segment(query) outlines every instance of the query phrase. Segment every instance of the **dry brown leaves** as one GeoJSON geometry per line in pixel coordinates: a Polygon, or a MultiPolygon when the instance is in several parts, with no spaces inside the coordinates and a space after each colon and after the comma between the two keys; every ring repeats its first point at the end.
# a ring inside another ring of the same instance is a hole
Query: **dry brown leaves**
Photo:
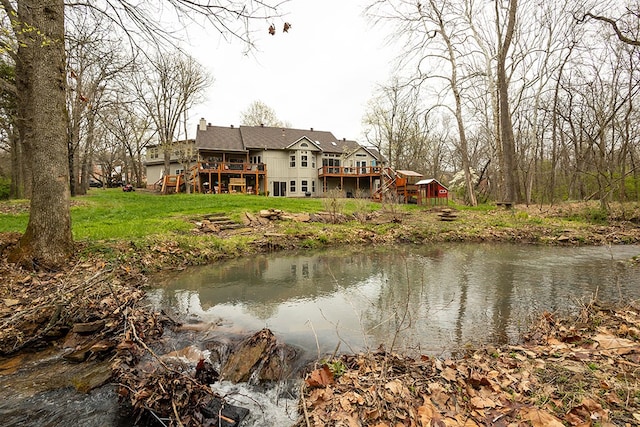
{"type": "Polygon", "coordinates": [[[612,310],[592,304],[573,319],[557,319],[549,313],[544,314],[521,346],[509,346],[489,352],[481,350],[456,359],[443,360],[424,356],[416,359],[382,351],[356,355],[344,355],[330,365],[343,364],[347,369],[337,379],[326,372],[327,366],[310,373],[304,387],[301,402],[303,416],[298,421],[297,426],[411,426],[420,427],[451,426],[613,426],[638,425],[640,418],[640,316],[635,308],[612,310]]]}
{"type": "MultiPolygon", "coordinates": [[[[64,337],[77,324],[102,320],[102,327],[95,331],[94,341],[98,342],[100,338],[115,336],[123,329],[123,310],[134,305],[143,295],[140,286],[146,282],[141,275],[126,267],[111,268],[100,261],[76,263],[72,263],[60,272],[35,272],[24,270],[6,261],[6,257],[1,257],[0,262],[0,276],[2,280],[0,288],[0,355],[7,355],[29,346],[43,347],[54,340],[64,337]]],[[[17,242],[19,235],[3,234],[0,254],[17,242]]]]}

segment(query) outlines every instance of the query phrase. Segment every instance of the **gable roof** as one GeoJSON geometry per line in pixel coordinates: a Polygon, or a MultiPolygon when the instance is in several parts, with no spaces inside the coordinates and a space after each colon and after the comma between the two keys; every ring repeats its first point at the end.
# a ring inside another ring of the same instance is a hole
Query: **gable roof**
{"type": "Polygon", "coordinates": [[[319,145],[314,141],[311,140],[305,136],[305,137],[300,138],[300,139],[293,142],[286,147],[286,148],[290,148],[300,143],[307,142],[311,143],[314,148],[319,149],[320,149],[319,145]]]}
{"type": "Polygon", "coordinates": [[[240,130],[245,148],[250,149],[285,149],[292,144],[305,137],[314,142],[323,150],[323,145],[337,140],[331,132],[322,131],[294,129],[277,127],[249,126],[240,126],[240,130]]]}
{"type": "Polygon", "coordinates": [[[386,163],[388,161],[387,160],[377,148],[373,147],[362,146],[367,151],[375,158],[379,161],[382,162],[386,163]]]}

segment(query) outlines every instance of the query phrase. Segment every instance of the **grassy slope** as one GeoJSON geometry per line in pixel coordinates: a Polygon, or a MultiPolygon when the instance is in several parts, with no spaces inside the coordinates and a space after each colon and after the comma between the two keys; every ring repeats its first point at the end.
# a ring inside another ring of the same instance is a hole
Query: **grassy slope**
{"type": "MultiPolygon", "coordinates": [[[[322,200],[316,199],[267,198],[258,196],[240,195],[218,195],[214,196],[201,194],[161,196],[152,193],[140,191],[126,194],[118,189],[90,190],[88,196],[73,198],[72,219],[74,238],[78,240],[95,240],[128,239],[184,231],[193,227],[185,220],[200,215],[222,212],[237,219],[241,213],[246,211],[255,213],[262,209],[272,208],[292,212],[317,212],[323,210],[322,200]]],[[[9,213],[0,213],[0,232],[24,232],[28,220],[27,201],[18,202],[2,202],[9,213]]]]}
{"type": "MultiPolygon", "coordinates": [[[[567,204],[551,207],[521,206],[509,211],[489,205],[472,208],[457,206],[457,221],[441,222],[436,211],[413,205],[383,205],[360,199],[296,199],[241,195],[221,195],[183,194],[163,196],[144,191],[125,193],[118,189],[94,189],[86,196],[74,198],[72,204],[73,233],[81,254],[99,253],[103,257],[142,265],[146,268],[157,269],[165,266],[207,263],[218,259],[250,254],[263,250],[310,248],[332,245],[363,245],[393,243],[431,243],[446,241],[480,241],[558,244],[640,243],[640,228],[636,225],[640,216],[640,207],[636,204],[620,205],[626,210],[608,219],[592,215],[594,207],[588,204],[567,204]],[[289,213],[313,213],[330,209],[332,200],[341,205],[335,210],[346,214],[381,211],[370,220],[364,220],[362,215],[343,224],[307,223],[292,221],[275,221],[266,226],[234,233],[193,233],[194,221],[207,214],[223,213],[239,222],[244,211],[255,213],[263,209],[279,209],[289,213]]],[[[0,232],[24,232],[28,219],[28,201],[7,201],[0,203],[0,232]]]]}

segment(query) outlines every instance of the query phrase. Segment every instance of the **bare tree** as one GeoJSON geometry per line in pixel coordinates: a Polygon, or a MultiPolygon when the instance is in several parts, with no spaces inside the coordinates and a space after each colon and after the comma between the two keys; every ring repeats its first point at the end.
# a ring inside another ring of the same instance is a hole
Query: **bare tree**
{"type": "Polygon", "coordinates": [[[277,115],[274,109],[273,109],[263,102],[259,100],[256,100],[245,110],[241,113],[240,124],[247,126],[260,126],[262,125],[272,127],[290,127],[291,125],[278,119],[277,115]]]}
{"type": "Polygon", "coordinates": [[[385,155],[392,166],[396,168],[409,168],[408,160],[404,152],[412,142],[419,139],[417,134],[421,134],[420,125],[420,115],[417,89],[407,84],[400,83],[398,78],[393,78],[389,85],[379,87],[377,96],[370,101],[363,122],[365,129],[365,137],[368,143],[372,145],[381,153],[385,155]]]}
{"type": "Polygon", "coordinates": [[[195,103],[201,99],[203,92],[212,82],[209,76],[204,73],[201,67],[194,58],[179,52],[168,53],[164,52],[158,54],[140,69],[134,82],[135,90],[145,112],[154,124],[164,158],[164,174],[169,175],[172,146],[176,139],[179,125],[184,113],[195,103]]]}
{"type": "Polygon", "coordinates": [[[153,121],[150,116],[141,113],[135,109],[136,105],[135,102],[117,101],[111,103],[102,116],[101,120],[106,130],[117,143],[113,148],[118,152],[124,152],[123,165],[127,165],[126,170],[131,170],[136,187],[142,187],[144,175],[143,170],[143,162],[142,155],[147,146],[152,142],[156,135],[156,131],[153,130],[153,121]]]}
{"type": "Polygon", "coordinates": [[[461,87],[458,74],[459,70],[457,54],[458,50],[454,46],[449,29],[445,26],[444,6],[440,7],[432,0],[429,1],[431,15],[420,9],[422,13],[422,17],[433,25],[437,25],[437,29],[434,30],[433,37],[441,37],[444,44],[446,57],[449,63],[450,71],[450,75],[448,79],[448,83],[454,99],[454,107],[453,111],[456,121],[459,137],[459,151],[462,162],[462,168],[464,173],[467,201],[472,206],[476,206],[477,202],[472,178],[465,124],[463,116],[463,104],[461,91],[461,87]]]}
{"type": "Polygon", "coordinates": [[[638,32],[637,23],[640,18],[640,6],[636,3],[635,7],[627,7],[625,12],[618,18],[613,18],[590,12],[585,13],[578,21],[583,22],[589,19],[600,21],[606,23],[614,32],[619,41],[632,46],[640,46],[640,40],[638,32]],[[630,23],[630,21],[635,21],[637,24],[630,23]]]}
{"type": "Polygon", "coordinates": [[[69,163],[71,195],[85,194],[88,185],[87,180],[88,176],[87,171],[91,164],[91,160],[88,156],[92,151],[93,135],[92,128],[95,124],[95,116],[104,105],[108,104],[109,92],[116,90],[116,82],[131,64],[120,51],[121,40],[113,39],[113,32],[109,22],[100,16],[96,18],[82,10],[74,10],[73,20],[67,31],[68,69],[69,90],[67,94],[67,108],[69,112],[69,163]]]}
{"type": "Polygon", "coordinates": [[[455,10],[453,2],[448,1],[438,2],[431,0],[424,4],[402,0],[397,1],[378,2],[368,9],[368,13],[379,22],[391,21],[396,23],[395,33],[405,41],[405,57],[400,62],[415,67],[414,79],[416,90],[428,86],[440,89],[432,99],[436,99],[434,107],[444,107],[455,117],[458,134],[458,153],[460,157],[465,178],[465,191],[467,202],[472,205],[477,205],[472,178],[466,128],[463,110],[464,104],[462,97],[463,83],[465,76],[461,76],[460,58],[466,56],[462,43],[466,38],[460,11],[455,10]],[[444,82],[445,88],[434,82],[444,82]]]}
{"type": "Polygon", "coordinates": [[[498,37],[496,77],[499,106],[499,119],[501,143],[503,156],[504,194],[505,201],[518,202],[518,178],[516,165],[515,139],[509,99],[509,82],[506,69],[509,52],[514,37],[518,4],[518,0],[509,0],[506,15],[506,27],[504,27],[501,18],[502,14],[501,9],[503,3],[499,0],[494,0],[496,14],[495,18],[496,30],[498,37]]]}

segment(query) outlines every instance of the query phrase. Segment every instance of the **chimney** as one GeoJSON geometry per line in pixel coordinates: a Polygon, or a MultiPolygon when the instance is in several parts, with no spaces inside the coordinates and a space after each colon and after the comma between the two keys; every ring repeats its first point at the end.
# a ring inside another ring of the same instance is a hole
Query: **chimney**
{"type": "Polygon", "coordinates": [[[312,127],[311,126],[310,131],[314,131],[314,128],[312,127]]]}
{"type": "Polygon", "coordinates": [[[205,131],[207,130],[207,126],[206,122],[204,118],[201,118],[199,122],[199,130],[201,131],[205,131]]]}
{"type": "Polygon", "coordinates": [[[264,127],[264,123],[262,123],[261,122],[260,127],[264,127]]]}
{"type": "Polygon", "coordinates": [[[346,138],[343,138],[343,142],[346,142],[346,138]]]}
{"type": "Polygon", "coordinates": [[[230,126],[232,130],[234,127],[234,125],[232,124],[230,126]]]}

